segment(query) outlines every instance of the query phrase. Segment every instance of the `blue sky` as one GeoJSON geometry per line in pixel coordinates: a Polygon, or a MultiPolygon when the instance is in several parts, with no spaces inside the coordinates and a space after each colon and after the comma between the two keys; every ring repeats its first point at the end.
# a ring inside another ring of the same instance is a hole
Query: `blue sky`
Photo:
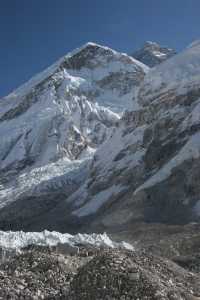
{"type": "Polygon", "coordinates": [[[123,52],[131,52],[142,45],[147,40],[151,40],[180,50],[196,39],[200,38],[200,0],[0,0],[0,39],[1,43],[0,50],[0,96],[4,96],[38,72],[47,67],[69,51],[89,41],[95,42],[106,45],[123,52]]]}

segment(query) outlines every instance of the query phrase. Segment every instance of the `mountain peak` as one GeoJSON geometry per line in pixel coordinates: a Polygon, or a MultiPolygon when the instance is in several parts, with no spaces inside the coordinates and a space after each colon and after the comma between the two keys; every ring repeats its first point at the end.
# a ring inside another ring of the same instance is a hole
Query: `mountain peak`
{"type": "Polygon", "coordinates": [[[93,42],[88,42],[75,49],[73,51],[66,55],[68,56],[72,56],[80,52],[85,49],[90,48],[104,48],[104,46],[98,44],[93,42]]]}
{"type": "Polygon", "coordinates": [[[132,58],[133,57],[138,60],[150,67],[153,67],[157,65],[171,57],[176,54],[176,51],[170,48],[160,46],[158,43],[150,41],[146,41],[141,49],[138,50],[132,54],[132,58]]]}
{"type": "Polygon", "coordinates": [[[105,51],[105,50],[110,52],[113,53],[117,53],[116,51],[106,46],[101,45],[93,42],[88,42],[84,44],[78,48],[77,48],[66,55],[65,58],[67,59],[74,56],[79,54],[80,53],[87,51],[101,50],[105,51]]]}
{"type": "Polygon", "coordinates": [[[57,61],[44,70],[37,74],[31,78],[25,83],[20,86],[12,92],[7,96],[3,97],[7,100],[10,98],[15,98],[20,96],[21,97],[27,93],[33,88],[34,88],[39,84],[40,84],[48,78],[58,71],[61,66],[70,68],[72,67],[76,68],[79,65],[78,62],[80,59],[84,66],[85,60],[90,60],[94,58],[98,53],[104,55],[106,51],[112,55],[118,54],[119,53],[112,49],[105,46],[103,46],[93,42],[88,42],[77,48],[73,50],[57,60],[57,61]]]}
{"type": "Polygon", "coordinates": [[[146,41],[144,44],[143,48],[144,46],[144,48],[149,47],[160,47],[158,43],[151,41],[146,41]]]}

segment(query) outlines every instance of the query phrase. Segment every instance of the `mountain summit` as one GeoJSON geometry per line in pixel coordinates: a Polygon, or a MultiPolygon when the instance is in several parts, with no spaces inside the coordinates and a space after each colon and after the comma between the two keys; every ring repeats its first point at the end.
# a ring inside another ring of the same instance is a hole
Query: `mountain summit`
{"type": "Polygon", "coordinates": [[[163,47],[156,43],[155,42],[147,41],[142,48],[133,53],[132,56],[133,57],[146,65],[150,67],[153,67],[168,59],[176,54],[176,51],[172,49],[165,47],[163,47]]]}

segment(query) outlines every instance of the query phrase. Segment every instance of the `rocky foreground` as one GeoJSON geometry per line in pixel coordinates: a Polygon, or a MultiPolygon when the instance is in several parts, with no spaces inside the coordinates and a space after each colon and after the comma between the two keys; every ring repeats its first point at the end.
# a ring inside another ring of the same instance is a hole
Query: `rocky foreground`
{"type": "Polygon", "coordinates": [[[107,248],[100,248],[93,246],[86,246],[78,245],[74,249],[64,245],[61,247],[51,247],[30,246],[23,249],[18,253],[10,253],[9,257],[2,256],[0,268],[0,299],[53,299],[75,299],[79,300],[116,299],[128,299],[143,300],[148,299],[163,300],[167,299],[174,300],[194,300],[200,299],[200,276],[198,268],[193,268],[199,258],[194,256],[192,266],[188,257],[184,260],[180,255],[176,262],[169,259],[156,255],[151,254],[150,250],[137,250],[133,251],[107,248]]]}

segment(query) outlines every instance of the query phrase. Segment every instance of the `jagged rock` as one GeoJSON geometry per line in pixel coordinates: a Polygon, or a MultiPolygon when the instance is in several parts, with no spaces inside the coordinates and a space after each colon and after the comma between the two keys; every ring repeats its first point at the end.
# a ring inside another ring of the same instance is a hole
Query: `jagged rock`
{"type": "Polygon", "coordinates": [[[154,42],[147,41],[142,48],[136,51],[132,54],[132,56],[146,65],[150,67],[153,67],[163,62],[176,54],[176,51],[172,49],[166,47],[162,47],[158,44],[154,42]]]}
{"type": "Polygon", "coordinates": [[[78,256],[64,256],[49,248],[37,247],[32,246],[31,249],[24,249],[22,254],[16,256],[3,263],[0,268],[1,272],[0,274],[1,278],[0,289],[0,299],[48,299],[56,299],[59,295],[59,298],[67,293],[70,281],[74,275],[78,267],[87,262],[88,258],[86,257],[79,258],[78,256]]]}
{"type": "MultiPolygon", "coordinates": [[[[154,300],[159,299],[190,299],[187,297],[193,296],[191,282],[193,285],[195,276],[188,276],[185,271],[169,261],[165,261],[156,257],[150,256],[145,253],[123,253],[111,251],[102,253],[95,257],[87,264],[82,267],[72,280],[71,285],[70,296],[73,299],[137,299],[150,299],[154,300]]],[[[195,293],[198,289],[198,279],[196,279],[195,293]]]]}

